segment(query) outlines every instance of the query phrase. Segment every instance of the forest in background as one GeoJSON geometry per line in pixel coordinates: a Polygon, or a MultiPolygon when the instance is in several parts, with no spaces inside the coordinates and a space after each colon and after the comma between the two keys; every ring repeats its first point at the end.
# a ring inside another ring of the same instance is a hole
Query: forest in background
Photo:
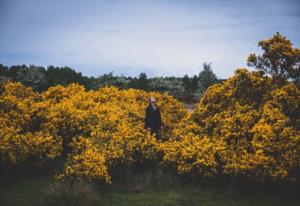
{"type": "Polygon", "coordinates": [[[29,65],[21,65],[5,66],[0,63],[0,83],[9,80],[20,82],[25,86],[32,87],[34,91],[45,91],[50,87],[59,85],[66,86],[72,83],[76,83],[84,86],[88,90],[95,90],[105,86],[114,86],[123,89],[128,89],[130,88],[148,91],[165,92],[184,102],[191,103],[196,102],[208,87],[219,82],[224,81],[224,79],[219,79],[213,71],[211,63],[204,62],[202,71],[200,71],[198,75],[178,77],[173,76],[165,77],[153,77],[149,78],[146,73],[140,73],[138,77],[125,76],[121,75],[115,75],[111,72],[100,75],[96,77],[90,77],[84,76],[81,72],[77,72],[73,69],[69,67],[61,67],[49,66],[46,68],[41,66],[29,65]]]}

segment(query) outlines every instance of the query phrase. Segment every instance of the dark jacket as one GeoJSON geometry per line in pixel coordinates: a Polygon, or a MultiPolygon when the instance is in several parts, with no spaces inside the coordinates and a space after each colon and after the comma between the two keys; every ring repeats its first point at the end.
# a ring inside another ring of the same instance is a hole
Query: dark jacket
{"type": "Polygon", "coordinates": [[[146,107],[145,116],[145,129],[150,128],[151,128],[152,131],[158,131],[163,124],[161,119],[160,110],[157,106],[155,110],[154,110],[152,106],[150,104],[146,107]]]}

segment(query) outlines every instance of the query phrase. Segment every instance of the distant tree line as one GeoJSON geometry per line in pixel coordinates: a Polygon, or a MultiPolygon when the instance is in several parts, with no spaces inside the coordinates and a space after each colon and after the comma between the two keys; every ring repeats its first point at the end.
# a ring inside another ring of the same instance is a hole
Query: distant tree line
{"type": "MultiPolygon", "coordinates": [[[[115,86],[121,89],[127,89],[132,88],[150,91],[166,92],[180,100],[186,102],[196,102],[208,87],[217,83],[224,81],[225,79],[218,79],[213,71],[211,63],[204,63],[203,68],[198,75],[179,77],[156,77],[148,78],[146,73],[140,73],[138,77],[123,76],[115,75],[111,72],[95,77],[82,76],[81,72],[77,72],[73,69],[68,67],[59,67],[49,66],[46,68],[40,66],[30,65],[17,65],[8,67],[0,64],[0,83],[7,80],[11,80],[20,82],[26,86],[30,86],[36,91],[44,91],[52,86],[61,85],[66,86],[72,83],[77,83],[84,86],[88,90],[93,90],[104,86],[111,85],[115,86]]],[[[300,48],[294,48],[291,41],[278,32],[271,39],[263,40],[257,44],[263,49],[262,55],[250,54],[247,60],[248,66],[252,67],[266,75],[271,76],[274,84],[280,85],[288,81],[292,82],[300,88],[300,48]]]]}
{"type": "Polygon", "coordinates": [[[88,90],[93,90],[104,86],[111,85],[115,86],[121,89],[127,89],[132,88],[150,91],[166,92],[182,101],[189,102],[196,102],[206,89],[210,86],[221,81],[214,73],[210,63],[203,63],[203,70],[197,75],[190,77],[186,75],[183,77],[154,77],[148,78],[146,73],[140,73],[138,77],[134,77],[119,75],[115,75],[111,72],[95,77],[91,77],[83,76],[81,72],[77,72],[73,69],[69,67],[59,67],[49,66],[46,68],[40,66],[30,65],[16,65],[8,67],[0,64],[0,83],[9,80],[20,82],[26,86],[30,86],[36,91],[46,91],[49,87],[59,85],[67,86],[71,83],[77,83],[84,86],[88,90]]]}

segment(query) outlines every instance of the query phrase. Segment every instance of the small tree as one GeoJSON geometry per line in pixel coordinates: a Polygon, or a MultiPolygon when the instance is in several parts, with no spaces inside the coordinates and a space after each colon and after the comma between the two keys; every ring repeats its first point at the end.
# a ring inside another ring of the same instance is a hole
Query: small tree
{"type": "Polygon", "coordinates": [[[8,67],[1,64],[0,65],[0,83],[4,82],[9,79],[8,74],[7,76],[8,71],[8,67]]]}
{"type": "Polygon", "coordinates": [[[47,87],[47,81],[45,72],[45,68],[43,67],[33,65],[29,65],[29,67],[25,65],[16,65],[14,66],[9,67],[11,68],[7,68],[6,73],[7,77],[8,77],[13,80],[16,81],[20,82],[26,86],[30,86],[31,87],[36,91],[42,91],[46,89],[47,87]]]}
{"type": "Polygon", "coordinates": [[[184,75],[183,79],[182,77],[183,86],[187,93],[188,91],[189,93],[191,85],[190,78],[189,79],[188,75],[184,75]]]}
{"type": "Polygon", "coordinates": [[[210,63],[206,63],[206,61],[203,65],[203,70],[200,72],[198,77],[200,82],[200,93],[202,93],[210,86],[217,83],[218,81],[217,77],[214,73],[211,67],[212,64],[210,63]]]}
{"type": "Polygon", "coordinates": [[[149,86],[149,79],[148,81],[146,73],[140,73],[138,81],[140,89],[147,90],[148,90],[149,86]]]}
{"type": "Polygon", "coordinates": [[[147,91],[149,90],[149,79],[147,77],[146,73],[140,73],[138,78],[136,77],[134,77],[134,78],[130,80],[129,85],[130,89],[131,88],[139,89],[147,91]]]}
{"type": "Polygon", "coordinates": [[[193,93],[197,92],[196,91],[199,87],[199,80],[197,75],[194,75],[191,79],[191,88],[190,88],[193,93]]]}
{"type": "Polygon", "coordinates": [[[266,73],[272,76],[276,83],[281,84],[286,80],[291,80],[295,82],[299,82],[300,74],[300,50],[297,48],[293,48],[293,45],[289,39],[277,32],[272,38],[264,40],[258,42],[258,46],[262,48],[264,54],[260,55],[250,54],[247,61],[249,66],[253,67],[266,73]]]}

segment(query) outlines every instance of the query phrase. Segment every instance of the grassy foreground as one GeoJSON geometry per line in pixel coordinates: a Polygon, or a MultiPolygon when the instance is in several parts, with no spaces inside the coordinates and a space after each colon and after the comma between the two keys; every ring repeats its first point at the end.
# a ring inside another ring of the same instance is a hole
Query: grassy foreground
{"type": "MultiPolygon", "coordinates": [[[[167,178],[165,183],[159,184],[148,184],[152,179],[141,177],[131,181],[131,184],[115,183],[111,185],[102,187],[98,192],[99,196],[99,202],[95,205],[104,206],[194,206],[248,206],[252,205],[263,206],[293,206],[300,205],[300,198],[297,194],[297,185],[288,186],[284,185],[268,186],[261,185],[261,187],[255,186],[245,185],[241,187],[233,186],[233,184],[223,183],[221,184],[216,181],[201,183],[192,183],[180,184],[167,178]]],[[[18,174],[10,173],[0,175],[0,206],[35,206],[40,205],[46,190],[53,181],[52,177],[54,173],[45,171],[35,172],[18,171],[18,174]]]]}

